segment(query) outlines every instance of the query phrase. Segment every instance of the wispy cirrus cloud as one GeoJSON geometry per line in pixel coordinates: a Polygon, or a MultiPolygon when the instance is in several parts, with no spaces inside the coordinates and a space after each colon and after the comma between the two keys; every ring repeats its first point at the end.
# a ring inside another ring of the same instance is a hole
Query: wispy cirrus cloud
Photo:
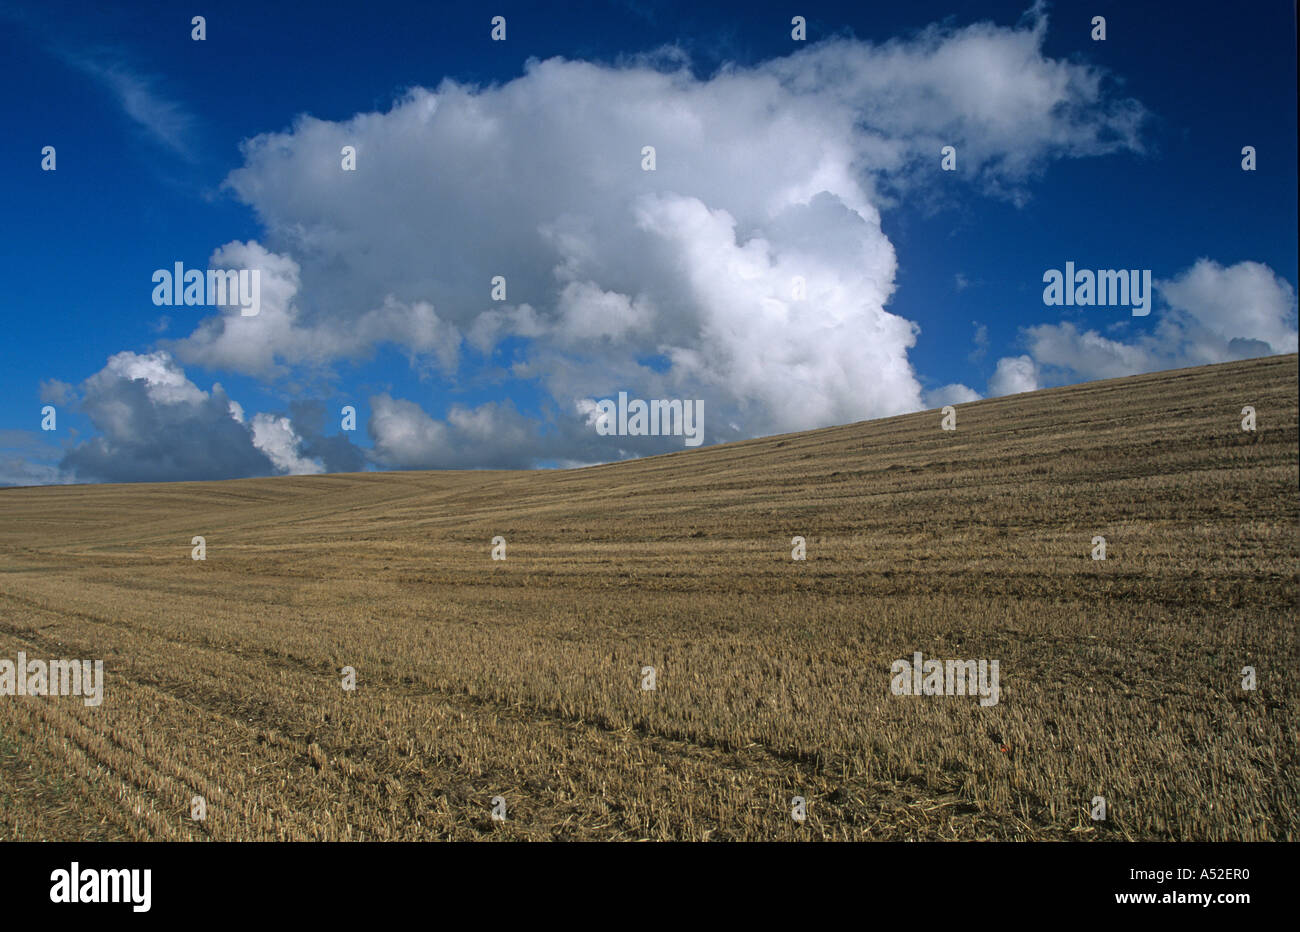
{"type": "MultiPolygon", "coordinates": [[[[56,8],[46,9],[42,6],[20,6],[0,0],[0,21],[27,31],[34,43],[55,59],[90,78],[114,99],[123,113],[156,142],[189,161],[195,161],[195,148],[192,141],[198,120],[184,105],[161,90],[162,76],[149,74],[134,65],[132,56],[125,47],[88,38],[84,34],[80,39],[69,35],[67,19],[57,20],[56,8]]],[[[95,23],[88,21],[85,28],[93,30],[95,23]]]]}
{"type": "Polygon", "coordinates": [[[146,132],[152,139],[187,159],[194,159],[191,140],[196,122],[195,118],[184,106],[158,90],[159,79],[134,70],[118,53],[92,52],[72,52],[62,49],[59,56],[71,66],[91,77],[113,96],[125,114],[146,132]]]}

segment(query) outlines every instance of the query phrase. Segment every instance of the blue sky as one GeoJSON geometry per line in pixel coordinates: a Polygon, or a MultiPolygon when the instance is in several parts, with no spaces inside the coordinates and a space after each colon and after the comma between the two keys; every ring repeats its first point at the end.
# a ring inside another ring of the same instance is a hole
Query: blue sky
{"type": "Polygon", "coordinates": [[[178,4],[0,3],[0,48],[7,115],[0,261],[8,287],[0,384],[0,484],[212,478],[360,469],[570,466],[682,449],[681,437],[606,437],[593,429],[591,402],[618,395],[704,400],[706,444],[839,423],[1096,378],[1296,350],[1297,253],[1294,5],[1282,2],[1133,9],[1133,3],[675,4],[641,2],[495,4],[178,4]],[[154,306],[152,274],[181,261],[186,268],[258,268],[264,307],[248,321],[234,308],[154,306]],[[1156,289],[1149,317],[1122,308],[1045,305],[1043,274],[1072,260],[1078,268],[1150,270],[1156,289]],[[341,170],[340,145],[357,147],[357,171],[341,170]],[[340,408],[357,407],[357,430],[341,431],[340,408]],[[490,40],[492,15],[506,16],[506,41],[490,40]],[[941,146],[956,146],[956,171],[941,170],[941,146]],[[792,40],[791,16],[807,18],[807,41],[792,40]],[[495,274],[507,278],[506,301],[488,295],[495,274]],[[656,146],[656,171],[643,171],[642,145],[656,146]],[[56,408],[56,430],[41,431],[43,405],[56,408]],[[1257,170],[1243,172],[1241,149],[1255,146],[1257,170]],[[56,170],[42,171],[42,147],[55,146],[56,170]],[[206,39],[190,37],[196,11],[206,17],[206,39]],[[1106,17],[1106,40],[1091,39],[1093,16],[1106,17]]]}

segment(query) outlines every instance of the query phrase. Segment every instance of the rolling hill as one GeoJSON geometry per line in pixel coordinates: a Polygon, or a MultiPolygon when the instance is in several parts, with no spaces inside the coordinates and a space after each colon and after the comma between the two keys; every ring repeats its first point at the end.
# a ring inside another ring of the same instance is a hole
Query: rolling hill
{"type": "Polygon", "coordinates": [[[1296,839],[1300,785],[1296,751],[1300,521],[1297,356],[1289,355],[1072,386],[960,405],[954,432],[932,411],[569,471],[377,473],[167,484],[0,489],[0,657],[103,659],[106,687],[98,707],[74,697],[0,696],[0,839],[1296,839]],[[998,702],[967,695],[896,695],[890,669],[920,651],[926,659],[999,661],[998,702]],[[1257,431],[1241,429],[1245,405],[1257,410],[1257,431]],[[493,537],[505,538],[505,560],[492,559],[493,537]],[[193,560],[193,537],[204,537],[205,559],[193,560]],[[791,559],[800,536],[807,559],[791,559]]]}

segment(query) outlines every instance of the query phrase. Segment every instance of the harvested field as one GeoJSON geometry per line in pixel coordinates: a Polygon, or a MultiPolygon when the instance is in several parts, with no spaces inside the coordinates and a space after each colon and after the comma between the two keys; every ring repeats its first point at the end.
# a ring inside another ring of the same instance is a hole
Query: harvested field
{"type": "Polygon", "coordinates": [[[956,431],[943,431],[936,411],[570,471],[381,473],[170,484],[0,489],[0,657],[103,659],[106,685],[102,706],[73,697],[0,696],[0,839],[511,839],[860,840],[865,839],[1296,840],[1300,811],[1296,745],[1300,520],[1297,356],[1291,355],[1067,387],[959,406],[956,431]],[[891,693],[891,663],[924,657],[999,660],[1000,701],[984,707],[975,696],[902,696],[891,693]],[[1241,430],[1242,406],[1258,410],[1258,431],[1241,430]],[[791,819],[793,796],[807,799],[806,821],[791,819]],[[806,538],[807,560],[791,560],[793,537],[806,538]],[[206,560],[191,559],[193,536],[206,538],[206,560]],[[490,558],[493,537],[506,538],[507,559],[490,558]],[[205,798],[206,820],[190,818],[193,797],[205,798]],[[1106,538],[1106,560],[1092,559],[1093,537],[1106,538]],[[1106,820],[1089,817],[1095,796],[1106,800],[1106,820]],[[356,669],[356,690],[342,689],[342,668],[356,669]],[[1243,667],[1256,669],[1257,689],[1243,689],[1243,667]],[[491,818],[496,796],[506,800],[506,821],[491,818]],[[655,668],[655,690],[642,689],[645,666],[655,668]]]}

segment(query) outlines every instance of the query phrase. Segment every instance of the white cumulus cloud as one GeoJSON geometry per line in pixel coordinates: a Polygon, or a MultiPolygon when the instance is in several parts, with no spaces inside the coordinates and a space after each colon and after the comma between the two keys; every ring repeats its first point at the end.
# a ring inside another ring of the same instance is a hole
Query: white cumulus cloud
{"type": "Polygon", "coordinates": [[[104,368],[84,381],[70,401],[90,419],[99,434],[66,450],[58,467],[63,475],[83,480],[118,482],[220,479],[290,473],[320,473],[326,468],[320,456],[309,454],[303,447],[319,448],[341,465],[355,464],[334,438],[315,438],[309,445],[286,416],[258,412],[249,422],[240,403],[229,397],[218,382],[208,392],[198,387],[166,351],[141,354],[126,351],[110,357],[104,368]]]}
{"type": "Polygon", "coordinates": [[[1023,329],[1021,336],[1029,354],[999,360],[997,371],[990,381],[989,392],[995,395],[1030,390],[1047,381],[1057,383],[1120,377],[1134,374],[1294,352],[1298,348],[1296,291],[1292,285],[1266,265],[1248,260],[1227,267],[1203,257],[1173,278],[1154,282],[1161,303],[1154,328],[1125,338],[1132,325],[1122,320],[1113,325],[1111,336],[1067,322],[1039,325],[1023,329]]]}
{"type": "Polygon", "coordinates": [[[879,212],[901,196],[926,194],[941,145],[956,145],[965,173],[985,193],[1021,199],[1026,181],[1053,159],[1139,148],[1140,105],[1115,95],[1098,69],[1043,55],[1046,19],[1036,14],[1019,28],[938,26],[896,42],[831,39],[751,67],[731,66],[698,78],[679,56],[640,57],[615,65],[558,59],[528,62],[521,78],[484,88],[446,80],[434,89],[413,87],[388,110],[332,121],[302,115],[288,129],[251,138],[227,184],[265,224],[264,243],[228,243],[213,260],[263,268],[263,309],[259,318],[241,318],[230,308],[170,347],[185,361],[270,378],[296,366],[326,366],[390,342],[452,386],[465,347],[487,354],[508,337],[525,340],[508,374],[538,382],[551,401],[547,430],[504,405],[483,416],[500,423],[487,434],[389,398],[371,427],[382,462],[404,465],[612,459],[611,449],[592,445],[575,403],[628,390],[633,396],[705,400],[709,442],[845,422],[919,409],[925,398],[909,358],[919,328],[889,309],[898,263],[879,212]],[[345,144],[357,147],[357,171],[341,172],[338,152],[345,144]],[[642,171],[642,147],[656,147],[656,171],[642,171]],[[494,277],[506,278],[508,301],[491,300],[494,277]]]}
{"type": "Polygon", "coordinates": [[[302,474],[318,474],[324,472],[324,466],[320,461],[302,456],[300,449],[302,442],[288,417],[259,413],[252,420],[253,445],[267,456],[281,473],[297,475],[302,474]]]}

